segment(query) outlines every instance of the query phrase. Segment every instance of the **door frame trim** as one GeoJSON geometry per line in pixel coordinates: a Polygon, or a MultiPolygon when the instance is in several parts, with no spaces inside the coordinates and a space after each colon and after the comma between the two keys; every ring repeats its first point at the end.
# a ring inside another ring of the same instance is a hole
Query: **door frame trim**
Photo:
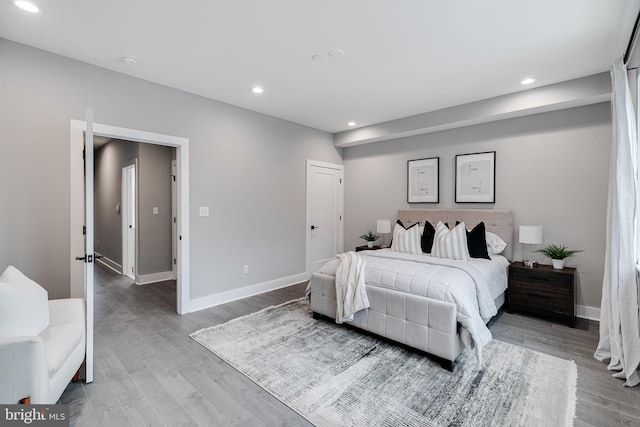
{"type": "MultiPolygon", "coordinates": [[[[189,313],[190,284],[189,203],[189,139],[181,137],[95,123],[93,123],[93,135],[137,142],[176,147],[176,154],[178,181],[177,195],[178,217],[178,235],[182,237],[178,242],[176,309],[179,314],[189,313]]],[[[86,121],[71,119],[70,124],[70,262],[70,293],[72,297],[82,297],[84,293],[84,287],[82,281],[78,282],[74,269],[76,264],[81,264],[74,260],[76,254],[84,253],[84,243],[79,249],[78,244],[78,232],[84,223],[84,196],[82,195],[84,183],[84,170],[81,155],[84,145],[84,133],[86,129],[86,121]]]]}
{"type": "Polygon", "coordinates": [[[311,167],[320,167],[338,170],[342,173],[342,185],[339,186],[338,193],[338,210],[343,220],[336,218],[336,228],[339,233],[339,252],[342,252],[344,247],[344,165],[308,159],[306,161],[306,180],[305,184],[306,204],[306,233],[306,274],[309,279],[312,273],[311,268],[311,232],[310,234],[311,221],[309,184],[311,167]]]}

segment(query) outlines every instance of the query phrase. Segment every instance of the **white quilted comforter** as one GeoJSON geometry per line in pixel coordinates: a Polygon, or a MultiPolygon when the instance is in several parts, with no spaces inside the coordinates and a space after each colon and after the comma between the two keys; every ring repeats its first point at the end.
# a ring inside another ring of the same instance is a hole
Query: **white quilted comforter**
{"type": "MultiPolygon", "coordinates": [[[[491,340],[492,336],[485,323],[498,312],[493,298],[503,293],[507,287],[507,270],[509,263],[507,259],[501,256],[493,256],[492,260],[476,259],[469,261],[461,261],[438,258],[427,255],[416,255],[394,252],[387,250],[359,252],[366,258],[366,281],[368,285],[388,288],[407,293],[454,303],[457,308],[457,321],[467,330],[470,337],[464,332],[460,335],[465,345],[475,347],[476,355],[480,358],[482,348],[491,340]]],[[[330,261],[322,270],[323,274],[335,275],[336,262],[330,261]]]]}

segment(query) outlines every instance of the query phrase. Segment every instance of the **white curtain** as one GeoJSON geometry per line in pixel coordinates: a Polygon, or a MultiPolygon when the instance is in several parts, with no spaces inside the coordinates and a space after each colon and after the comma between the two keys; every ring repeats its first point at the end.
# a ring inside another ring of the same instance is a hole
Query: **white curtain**
{"type": "Polygon", "coordinates": [[[600,326],[600,338],[595,356],[598,360],[609,361],[608,369],[616,372],[613,377],[626,379],[625,386],[634,386],[640,384],[640,351],[639,296],[636,266],[638,259],[638,212],[640,201],[638,195],[638,143],[632,98],[628,82],[626,66],[621,58],[614,62],[611,72],[612,80],[612,117],[613,137],[610,164],[606,233],[606,249],[602,295],[600,326]]]}

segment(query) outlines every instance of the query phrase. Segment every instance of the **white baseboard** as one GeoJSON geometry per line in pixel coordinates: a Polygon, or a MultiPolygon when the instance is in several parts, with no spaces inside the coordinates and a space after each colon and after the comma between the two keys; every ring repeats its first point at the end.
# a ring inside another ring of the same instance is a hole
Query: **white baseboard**
{"type": "Polygon", "coordinates": [[[244,298],[260,294],[302,282],[309,279],[309,275],[305,273],[298,274],[278,279],[228,291],[193,299],[189,301],[188,312],[192,312],[201,310],[230,302],[244,298]]]}
{"type": "Polygon", "coordinates": [[[585,306],[577,305],[576,309],[576,313],[577,317],[578,317],[590,320],[599,321],[600,319],[600,308],[598,307],[585,306]]]}
{"type": "Polygon", "coordinates": [[[102,258],[96,258],[96,262],[98,262],[110,269],[119,274],[122,274],[122,265],[114,261],[107,257],[95,252],[95,256],[102,256],[102,258]]]}
{"type": "Polygon", "coordinates": [[[140,285],[144,285],[158,282],[163,281],[172,280],[173,276],[173,271],[167,271],[165,272],[161,272],[143,275],[136,274],[135,279],[135,284],[140,285]]]}

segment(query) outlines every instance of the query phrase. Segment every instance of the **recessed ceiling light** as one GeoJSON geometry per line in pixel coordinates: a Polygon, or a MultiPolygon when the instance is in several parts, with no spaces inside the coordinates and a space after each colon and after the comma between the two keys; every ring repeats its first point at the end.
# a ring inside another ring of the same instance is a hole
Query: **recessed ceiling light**
{"type": "Polygon", "coordinates": [[[346,124],[351,127],[352,127],[356,125],[356,122],[352,121],[350,121],[346,124]]]}
{"type": "Polygon", "coordinates": [[[25,11],[33,13],[37,13],[39,12],[39,8],[31,2],[23,0],[16,0],[14,3],[16,6],[25,11]]]}
{"type": "Polygon", "coordinates": [[[536,78],[526,78],[519,82],[523,85],[528,85],[534,83],[536,80],[536,78]]]}
{"type": "Polygon", "coordinates": [[[262,94],[264,91],[262,87],[257,86],[252,88],[252,92],[256,94],[262,94]]]}
{"type": "Polygon", "coordinates": [[[344,51],[341,49],[334,49],[329,51],[329,56],[332,57],[337,57],[342,56],[344,55],[344,51]]]}
{"type": "Polygon", "coordinates": [[[312,56],[312,60],[314,61],[318,61],[322,59],[322,56],[317,54],[316,54],[312,56]]]}

